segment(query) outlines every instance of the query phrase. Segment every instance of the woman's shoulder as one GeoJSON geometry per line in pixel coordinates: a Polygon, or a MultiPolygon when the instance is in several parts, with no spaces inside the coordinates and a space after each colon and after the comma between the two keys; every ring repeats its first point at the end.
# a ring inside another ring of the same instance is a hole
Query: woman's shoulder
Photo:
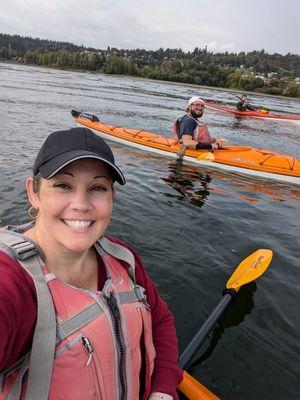
{"type": "Polygon", "coordinates": [[[21,291],[27,289],[31,290],[35,290],[34,288],[34,284],[31,277],[29,275],[19,263],[18,261],[9,255],[4,251],[0,250],[0,271],[1,277],[0,284],[3,289],[5,287],[11,290],[21,291]]]}
{"type": "Polygon", "coordinates": [[[18,272],[16,273],[20,272],[21,268],[21,267],[16,259],[12,257],[3,250],[0,249],[0,269],[3,270],[3,269],[7,270],[8,274],[11,271],[18,272]]]}

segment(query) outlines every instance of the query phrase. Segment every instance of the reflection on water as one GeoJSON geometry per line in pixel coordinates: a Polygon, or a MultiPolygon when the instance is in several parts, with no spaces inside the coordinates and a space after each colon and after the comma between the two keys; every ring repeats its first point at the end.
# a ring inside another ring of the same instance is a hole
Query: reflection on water
{"type": "MultiPolygon", "coordinates": [[[[274,203],[285,202],[293,200],[300,200],[300,188],[276,182],[266,182],[262,180],[247,177],[232,173],[215,171],[203,172],[203,167],[195,166],[187,164],[181,159],[177,159],[168,163],[169,174],[161,178],[166,184],[174,189],[180,195],[173,194],[169,192],[164,193],[165,197],[175,198],[179,200],[188,202],[199,207],[204,205],[210,193],[214,193],[228,197],[232,197],[250,203],[263,201],[267,200],[274,203]]],[[[148,155],[144,157],[152,157],[148,155]]]]}
{"type": "Polygon", "coordinates": [[[178,200],[188,201],[195,206],[202,207],[206,199],[209,195],[209,189],[208,185],[211,180],[210,176],[207,174],[200,173],[193,169],[189,169],[188,167],[183,168],[183,163],[182,159],[176,159],[176,161],[169,163],[169,168],[170,172],[167,177],[162,177],[162,180],[166,182],[170,186],[178,192],[180,195],[179,197],[169,193],[165,193],[166,196],[175,198],[176,196],[178,200]]]}
{"type": "MultiPolygon", "coordinates": [[[[233,130],[237,130],[239,132],[243,131],[247,133],[248,133],[249,129],[249,128],[245,122],[245,121],[243,118],[236,116],[232,125],[233,130]]],[[[256,126],[251,126],[251,132],[255,132],[262,133],[265,131],[265,126],[263,123],[261,126],[260,121],[259,120],[256,126]]]]}
{"type": "Polygon", "coordinates": [[[209,339],[209,345],[207,349],[189,365],[189,369],[190,373],[193,373],[193,370],[197,367],[205,360],[211,356],[219,341],[221,339],[224,332],[227,328],[231,328],[233,326],[237,326],[243,322],[246,316],[250,314],[254,306],[253,296],[257,289],[256,283],[252,281],[249,285],[243,286],[237,294],[238,298],[234,299],[229,305],[218,321],[216,325],[213,329],[210,335],[211,338],[207,337],[207,342],[209,339]]]}

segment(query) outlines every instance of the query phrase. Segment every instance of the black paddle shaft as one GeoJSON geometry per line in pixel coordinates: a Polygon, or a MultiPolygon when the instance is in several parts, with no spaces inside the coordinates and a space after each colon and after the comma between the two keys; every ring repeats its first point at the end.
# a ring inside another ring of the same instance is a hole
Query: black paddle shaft
{"type": "Polygon", "coordinates": [[[232,299],[232,295],[227,293],[223,297],[212,313],[210,315],[197,333],[186,348],[181,355],[179,359],[179,364],[182,370],[186,368],[192,358],[211,330],[214,326],[221,315],[228,305],[232,299]]]}

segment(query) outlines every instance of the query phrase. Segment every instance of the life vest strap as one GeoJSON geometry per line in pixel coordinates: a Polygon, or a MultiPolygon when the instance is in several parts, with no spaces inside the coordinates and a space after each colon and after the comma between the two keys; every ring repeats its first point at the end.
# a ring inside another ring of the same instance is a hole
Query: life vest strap
{"type": "Polygon", "coordinates": [[[103,254],[103,251],[113,256],[118,259],[126,262],[129,266],[128,272],[130,277],[134,283],[135,284],[136,283],[135,276],[135,261],[133,253],[128,249],[121,245],[117,243],[115,243],[103,236],[96,242],[95,246],[98,251],[100,255],[103,254]]]}
{"type": "MultiPolygon", "coordinates": [[[[30,361],[30,352],[28,352],[23,359],[22,363],[21,364],[21,368],[19,373],[10,391],[6,397],[6,400],[19,400],[21,395],[23,379],[25,375],[29,368],[30,361]]],[[[30,398],[26,396],[26,400],[30,398]]],[[[38,397],[34,397],[35,400],[38,397]]],[[[4,380],[3,383],[4,385],[4,380]]]]}
{"type": "Polygon", "coordinates": [[[57,344],[78,330],[104,313],[103,309],[99,303],[95,302],[92,305],[71,317],[65,320],[57,325],[57,344]]]}
{"type": "MultiPolygon", "coordinates": [[[[0,246],[10,255],[18,260],[25,270],[29,273],[33,280],[37,295],[37,320],[32,343],[32,349],[30,355],[30,368],[28,374],[28,381],[25,400],[39,400],[48,398],[52,373],[56,341],[56,317],[52,298],[41,267],[42,263],[35,245],[28,239],[16,233],[8,231],[0,231],[0,246]]],[[[20,372],[6,400],[12,400],[19,399],[19,387],[20,372]]],[[[21,371],[25,368],[22,363],[21,371]]]]}
{"type": "Polygon", "coordinates": [[[3,391],[4,386],[5,378],[9,376],[19,369],[21,369],[20,368],[27,357],[29,357],[30,353],[30,351],[28,351],[28,352],[16,361],[12,366],[5,370],[0,372],[0,393],[4,392],[3,391]]]}
{"type": "MultiPolygon", "coordinates": [[[[63,321],[57,325],[57,344],[89,323],[104,313],[102,306],[97,302],[95,302],[87,308],[69,318],[69,319],[63,321]]],[[[134,291],[128,291],[119,293],[120,304],[124,304],[139,301],[146,305],[146,297],[144,293],[144,289],[136,284],[134,291]]]]}

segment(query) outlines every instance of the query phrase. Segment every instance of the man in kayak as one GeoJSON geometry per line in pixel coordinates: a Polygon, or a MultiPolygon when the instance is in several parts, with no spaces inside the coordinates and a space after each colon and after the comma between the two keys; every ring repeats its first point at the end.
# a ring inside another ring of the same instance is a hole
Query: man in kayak
{"type": "Polygon", "coordinates": [[[256,108],[250,105],[248,100],[247,95],[243,95],[240,99],[236,106],[238,111],[256,111],[256,108]]]}
{"type": "Polygon", "coordinates": [[[205,123],[199,121],[204,112],[205,106],[204,100],[196,96],[194,96],[189,99],[186,110],[186,114],[182,117],[176,120],[173,127],[173,133],[178,140],[181,146],[179,153],[179,156],[183,156],[185,148],[198,150],[201,149],[206,149],[212,151],[221,148],[223,143],[227,142],[227,140],[222,138],[212,138],[205,123]]]}

